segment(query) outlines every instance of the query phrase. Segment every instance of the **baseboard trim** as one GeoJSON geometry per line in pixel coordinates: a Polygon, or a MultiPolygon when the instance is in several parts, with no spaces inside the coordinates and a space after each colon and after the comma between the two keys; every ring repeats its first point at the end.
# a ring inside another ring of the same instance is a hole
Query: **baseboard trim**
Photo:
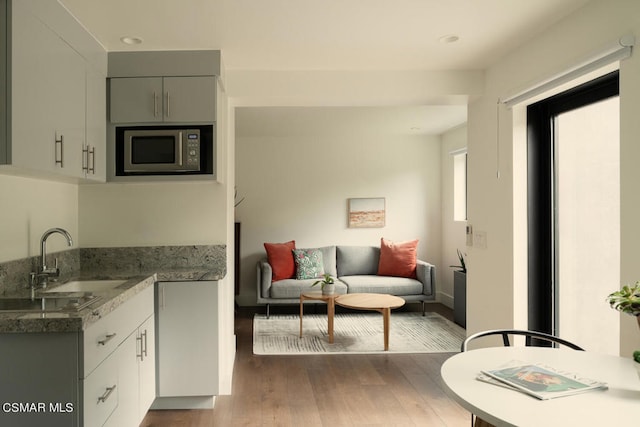
{"type": "Polygon", "coordinates": [[[184,409],[213,409],[215,404],[215,396],[190,396],[188,397],[157,397],[152,404],[150,409],[155,410],[184,409]]]}
{"type": "Polygon", "coordinates": [[[453,309],[454,305],[454,299],[452,295],[446,294],[441,292],[439,293],[438,294],[438,302],[439,302],[447,307],[451,309],[453,309]]]}

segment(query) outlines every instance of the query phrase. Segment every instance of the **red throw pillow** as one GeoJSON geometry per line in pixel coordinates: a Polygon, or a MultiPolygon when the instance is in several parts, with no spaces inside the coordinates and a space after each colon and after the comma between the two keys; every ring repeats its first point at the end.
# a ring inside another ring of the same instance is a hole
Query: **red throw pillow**
{"type": "Polygon", "coordinates": [[[418,240],[396,243],[391,242],[382,238],[381,241],[380,256],[378,270],[378,275],[402,277],[416,278],[417,248],[418,240]]]}
{"type": "Polygon", "coordinates": [[[267,254],[268,261],[272,268],[272,281],[276,281],[295,277],[295,265],[293,253],[293,249],[295,249],[295,241],[294,240],[284,243],[263,243],[267,254]]]}

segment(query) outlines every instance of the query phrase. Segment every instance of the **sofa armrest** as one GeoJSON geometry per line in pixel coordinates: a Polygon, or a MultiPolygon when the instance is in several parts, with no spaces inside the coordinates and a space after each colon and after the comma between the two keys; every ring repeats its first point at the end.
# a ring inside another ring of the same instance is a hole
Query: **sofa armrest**
{"type": "Polygon", "coordinates": [[[258,298],[267,298],[269,295],[269,289],[271,285],[272,279],[272,267],[268,262],[266,258],[259,260],[257,266],[257,294],[258,298]]]}
{"type": "Polygon", "coordinates": [[[417,278],[423,285],[423,294],[430,297],[430,299],[435,299],[436,273],[435,266],[431,264],[421,260],[417,260],[416,271],[417,278]]]}

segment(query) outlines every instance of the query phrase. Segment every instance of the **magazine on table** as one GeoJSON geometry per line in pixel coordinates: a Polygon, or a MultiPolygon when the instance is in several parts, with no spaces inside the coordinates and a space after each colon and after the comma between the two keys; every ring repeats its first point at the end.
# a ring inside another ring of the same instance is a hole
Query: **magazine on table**
{"type": "Polygon", "coordinates": [[[572,395],[594,390],[607,388],[606,383],[579,377],[574,374],[560,371],[545,365],[517,362],[513,362],[507,366],[491,370],[483,370],[476,379],[509,388],[526,393],[543,400],[572,395]]]}

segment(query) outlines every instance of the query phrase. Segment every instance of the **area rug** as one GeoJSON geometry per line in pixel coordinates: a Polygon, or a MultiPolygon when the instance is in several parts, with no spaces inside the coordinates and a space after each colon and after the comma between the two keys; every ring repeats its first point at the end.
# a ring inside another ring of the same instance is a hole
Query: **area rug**
{"type": "Polygon", "coordinates": [[[428,313],[424,316],[418,312],[392,312],[390,324],[389,352],[384,352],[383,323],[382,315],[378,313],[339,313],[334,316],[334,344],[328,343],[327,320],[326,314],[305,314],[303,318],[303,337],[299,338],[299,315],[271,315],[268,320],[265,315],[255,314],[253,325],[253,354],[264,355],[331,354],[414,353],[459,352],[461,344],[466,336],[465,330],[436,313],[428,313]]]}

